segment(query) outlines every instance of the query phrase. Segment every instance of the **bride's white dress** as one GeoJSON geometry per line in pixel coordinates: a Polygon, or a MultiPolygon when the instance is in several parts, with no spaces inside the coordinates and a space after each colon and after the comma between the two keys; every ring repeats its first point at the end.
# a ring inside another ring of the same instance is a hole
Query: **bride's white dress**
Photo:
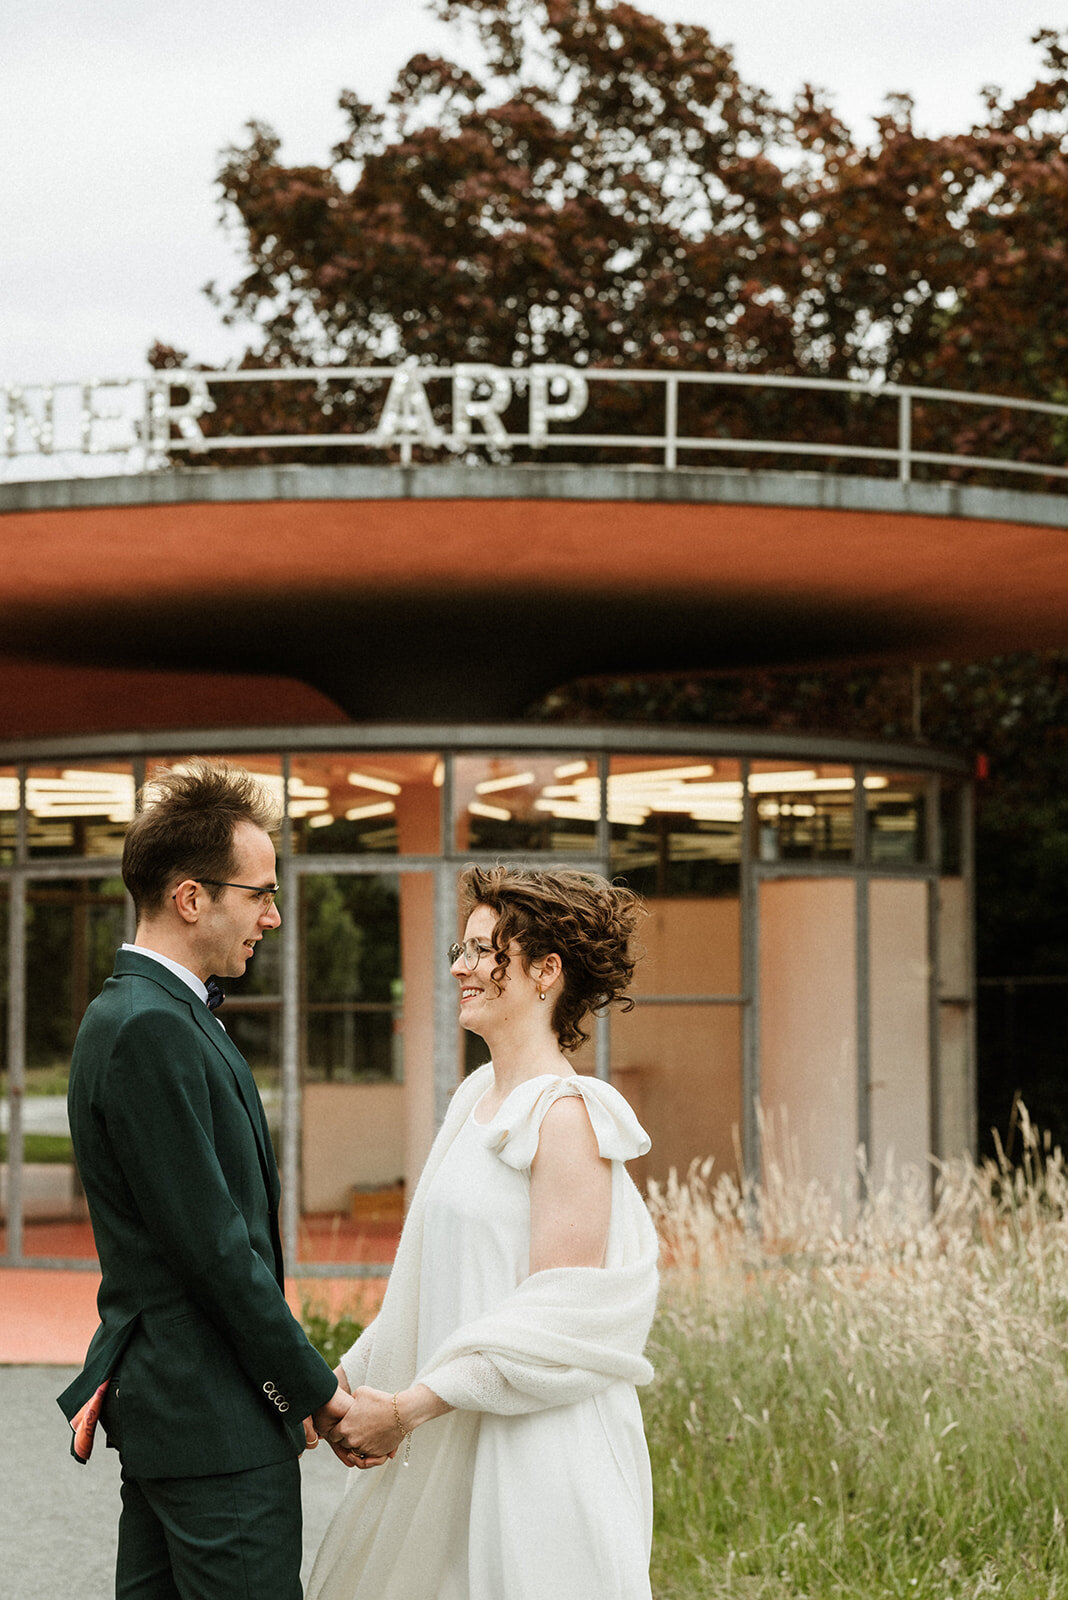
{"type": "Polygon", "coordinates": [[[417,1191],[382,1312],[344,1361],[351,1382],[392,1390],[419,1378],[460,1409],[424,1425],[413,1437],[410,1468],[399,1457],[384,1467],[353,1474],[316,1561],[307,1600],[557,1600],[649,1600],[648,1567],[652,1520],[651,1476],[635,1384],[650,1375],[640,1353],[655,1299],[655,1233],[622,1161],[644,1152],[649,1141],[619,1092],[597,1079],[542,1077],[520,1084],[486,1125],[476,1119],[477,1102],[492,1083],[492,1068],[483,1068],[459,1089],[417,1191]],[[604,1268],[529,1273],[530,1171],[543,1117],[557,1097],[582,1094],[603,1156],[613,1160],[612,1219],[604,1268]]]}

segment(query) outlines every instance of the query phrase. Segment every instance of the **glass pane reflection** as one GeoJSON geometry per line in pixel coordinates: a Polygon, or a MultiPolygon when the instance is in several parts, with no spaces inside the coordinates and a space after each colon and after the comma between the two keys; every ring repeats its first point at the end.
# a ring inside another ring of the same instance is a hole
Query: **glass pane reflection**
{"type": "Polygon", "coordinates": [[[305,1081],[342,1082],[362,1079],[399,1080],[403,1078],[403,986],[401,977],[399,884],[396,877],[317,875],[302,877],[300,893],[300,970],[302,1071],[305,1081]]]}
{"type": "Polygon", "coordinates": [[[63,1092],[75,1036],[85,1010],[113,971],[115,952],[125,936],[126,894],[120,877],[101,879],[68,879],[30,882],[27,888],[26,933],[26,1052],[28,1074],[42,1073],[59,1086],[51,1092],[63,1092]]]}
{"type": "Polygon", "coordinates": [[[558,855],[593,852],[600,809],[600,787],[596,759],[577,756],[515,756],[457,756],[454,769],[456,815],[455,840],[457,851],[481,850],[505,853],[548,852],[558,855]]]}
{"type": "Polygon", "coordinates": [[[44,858],[59,856],[121,856],[126,827],[133,814],[134,784],[131,764],[119,763],[81,763],[76,766],[44,765],[31,767],[27,774],[28,849],[31,857],[44,858]]]}
{"type": "Polygon", "coordinates": [[[377,752],[312,753],[291,758],[289,805],[294,851],[310,855],[371,854],[429,854],[440,850],[440,810],[443,773],[442,759],[435,751],[414,754],[377,752]]]}
{"type": "Polygon", "coordinates": [[[647,897],[692,896],[738,896],[740,879],[742,800],[740,764],[734,760],[703,761],[682,757],[621,757],[611,759],[608,782],[608,804],[611,829],[611,870],[624,877],[629,886],[647,897]]]}
{"type": "Polygon", "coordinates": [[[942,777],[939,790],[939,819],[941,870],[947,875],[960,875],[963,870],[964,835],[964,818],[963,814],[964,792],[961,782],[942,777]]]}
{"type": "Polygon", "coordinates": [[[915,775],[893,775],[869,774],[865,781],[868,854],[870,862],[875,865],[912,864],[926,860],[927,781],[915,775]]]}
{"type": "Polygon", "coordinates": [[[10,864],[14,859],[15,854],[19,801],[18,770],[12,766],[0,766],[0,864],[10,864]]]}
{"type": "Polygon", "coordinates": [[[827,860],[852,860],[854,836],[853,815],[855,776],[851,766],[753,761],[748,786],[753,799],[757,853],[760,861],[827,860]]]}

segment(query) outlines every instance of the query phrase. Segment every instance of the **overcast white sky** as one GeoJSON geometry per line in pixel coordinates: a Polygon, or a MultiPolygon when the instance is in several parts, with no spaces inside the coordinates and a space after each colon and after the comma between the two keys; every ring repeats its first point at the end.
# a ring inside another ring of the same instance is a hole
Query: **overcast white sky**
{"type": "MultiPolygon", "coordinates": [[[[244,346],[242,332],[225,330],[200,288],[211,277],[226,285],[238,275],[233,256],[217,221],[213,181],[219,153],[253,116],[276,127],[286,160],[323,162],[344,127],[336,102],[342,86],[380,100],[401,64],[416,50],[456,51],[455,36],[432,22],[420,0],[123,0],[5,0],[0,11],[0,160],[3,226],[0,230],[0,383],[137,375],[157,337],[220,366],[244,346]]],[[[646,0],[643,7],[665,17],[703,22],[717,41],[733,44],[741,73],[785,100],[806,80],[825,87],[845,121],[864,134],[889,91],[910,91],[917,103],[917,124],[930,134],[965,127],[980,113],[979,89],[991,81],[1016,93],[1033,82],[1041,57],[1029,40],[1039,26],[1068,26],[1063,0],[646,0]]]]}

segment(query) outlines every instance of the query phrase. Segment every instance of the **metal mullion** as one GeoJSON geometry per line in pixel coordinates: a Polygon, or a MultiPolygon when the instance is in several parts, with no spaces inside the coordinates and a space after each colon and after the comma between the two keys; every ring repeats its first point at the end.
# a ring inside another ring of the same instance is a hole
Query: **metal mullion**
{"type": "Polygon", "coordinates": [[[856,1077],[857,1112],[856,1140],[865,1152],[865,1166],[858,1178],[861,1199],[866,1198],[869,1166],[872,1158],[871,1075],[871,996],[869,854],[866,777],[867,766],[859,764],[854,767],[853,820],[854,831],[852,872],[855,876],[855,985],[856,1077]]]}
{"type": "Polygon", "coordinates": [[[747,757],[739,763],[742,786],[742,814],[740,852],[741,984],[743,995],[741,1022],[741,1041],[742,1157],[745,1176],[759,1182],[762,1177],[762,1156],[759,1107],[761,1089],[759,973],[759,916],[754,803],[749,786],[751,763],[747,757]]]}
{"type": "Polygon", "coordinates": [[[835,861],[800,859],[792,861],[760,862],[755,864],[761,878],[769,880],[802,876],[817,878],[822,877],[832,878],[846,876],[851,877],[860,869],[851,858],[835,861]]]}
{"type": "Polygon", "coordinates": [[[856,872],[855,904],[856,908],[855,937],[855,986],[857,1118],[856,1141],[865,1151],[865,1167],[860,1177],[861,1199],[866,1198],[870,1163],[872,1158],[871,1081],[871,1025],[870,900],[869,875],[864,868],[856,872]]]}
{"type": "MultiPolygon", "coordinates": [[[[24,1236],[23,1197],[23,1107],[25,1091],[26,1042],[26,878],[24,870],[17,868],[11,875],[8,915],[8,957],[9,987],[7,1035],[8,1101],[7,1170],[7,1235],[5,1261],[16,1265],[23,1261],[24,1236]]],[[[26,807],[26,768],[21,764],[18,770],[19,804],[16,820],[15,863],[25,862],[28,831],[28,819],[26,807]]]]}
{"type": "Polygon", "coordinates": [[[455,795],[455,752],[451,749],[442,750],[443,775],[439,803],[439,838],[441,846],[441,856],[447,858],[451,855],[455,835],[454,799],[455,795]]]}
{"type": "Polygon", "coordinates": [[[976,924],[975,891],[975,793],[971,782],[962,787],[959,801],[961,808],[961,862],[965,901],[965,925],[967,945],[966,979],[968,989],[966,1061],[968,1103],[970,1107],[971,1155],[975,1155],[978,1149],[977,1035],[976,924]]]}
{"type": "Polygon", "coordinates": [[[469,864],[492,867],[499,865],[503,866],[535,869],[544,867],[550,864],[563,866],[581,872],[604,874],[604,863],[602,858],[593,856],[569,856],[565,859],[553,858],[549,852],[521,853],[471,851],[454,854],[443,859],[458,868],[469,864]]]}
{"type": "Polygon", "coordinates": [[[904,771],[928,772],[934,770],[968,776],[969,762],[949,752],[896,742],[883,745],[839,737],[819,739],[792,733],[771,733],[759,736],[730,729],[657,728],[558,726],[548,742],[543,725],[505,724],[443,728],[441,724],[379,725],[180,730],[149,735],[139,733],[0,741],[0,762],[15,763],[26,760],[123,758],[166,753],[178,745],[210,753],[227,752],[239,746],[246,753],[381,751],[400,753],[450,750],[473,754],[499,754],[501,750],[550,755],[572,751],[588,756],[600,752],[662,753],[744,758],[751,755],[769,759],[810,759],[815,745],[824,761],[850,764],[866,761],[904,771]]]}
{"type": "Polygon", "coordinates": [[[3,1258],[3,1264],[14,1265],[31,1266],[35,1269],[46,1270],[85,1271],[99,1274],[100,1266],[97,1258],[73,1258],[38,1256],[26,1257],[17,1262],[3,1258]]]}
{"type": "Polygon", "coordinates": [[[62,860],[51,858],[30,858],[22,869],[28,878],[45,881],[67,878],[82,879],[96,877],[112,877],[121,875],[122,856],[95,857],[73,857],[62,860]]]}
{"type": "Polygon", "coordinates": [[[904,880],[929,880],[936,876],[932,868],[927,864],[916,862],[881,862],[864,868],[872,879],[904,880]]]}
{"type": "MultiPolygon", "coordinates": [[[[434,1026],[433,1093],[435,1130],[441,1126],[459,1076],[457,1005],[456,987],[444,957],[434,965],[432,999],[434,1026]]],[[[433,872],[434,893],[433,898],[436,949],[446,951],[456,935],[458,916],[457,870],[451,863],[438,861],[433,872]]]]}
{"type": "Polygon", "coordinates": [[[609,785],[610,755],[605,751],[600,751],[597,756],[599,791],[599,811],[596,829],[596,849],[602,860],[601,871],[608,877],[611,872],[611,823],[609,811],[609,785]]]}
{"type": "Polygon", "coordinates": [[[298,972],[299,968],[299,882],[294,864],[289,813],[290,755],[285,751],[282,756],[283,796],[283,817],[279,855],[279,878],[290,909],[282,918],[281,1001],[282,1159],[282,1208],[281,1226],[283,1254],[292,1271],[296,1266],[299,1229],[301,1177],[299,1137],[301,1108],[298,972]]]}
{"type": "MultiPolygon", "coordinates": [[[[448,746],[442,753],[444,764],[440,817],[442,853],[432,866],[435,947],[444,952],[456,937],[459,911],[457,876],[462,864],[455,849],[456,829],[456,751],[448,746]]],[[[446,961],[442,959],[434,965],[432,980],[433,1043],[432,1086],[435,1130],[441,1126],[460,1071],[455,988],[446,961]]]]}
{"type": "Polygon", "coordinates": [[[298,1276],[302,1279],[362,1279],[389,1278],[392,1268],[391,1263],[369,1263],[337,1261],[338,1262],[301,1262],[298,1276]]]}
{"type": "MultiPolygon", "coordinates": [[[[126,943],[134,943],[136,939],[137,915],[132,897],[128,892],[124,921],[124,935],[126,943]]],[[[140,794],[145,782],[147,762],[144,754],[134,754],[132,761],[132,767],[135,795],[135,809],[136,807],[136,797],[140,794]]]]}
{"type": "Polygon", "coordinates": [[[290,869],[296,877],[337,874],[344,876],[372,876],[393,875],[405,872],[430,872],[444,859],[439,855],[386,856],[318,855],[311,856],[293,853],[290,860],[290,869]]]}
{"type": "MultiPolygon", "coordinates": [[[[929,1149],[939,1159],[945,1158],[942,1107],[941,1011],[941,820],[941,780],[935,774],[928,781],[927,858],[931,874],[927,881],[928,984],[928,1051],[929,1149]]],[[[933,1167],[930,1176],[932,1205],[934,1200],[935,1172],[933,1167]]]]}
{"type": "MultiPolygon", "coordinates": [[[[611,879],[611,826],[609,812],[609,783],[610,755],[602,750],[596,755],[598,778],[599,802],[595,836],[600,865],[592,869],[607,878],[611,879]]],[[[610,1081],[612,1056],[612,1008],[607,1008],[605,1012],[596,1018],[594,1032],[595,1076],[604,1081],[610,1081]]]]}

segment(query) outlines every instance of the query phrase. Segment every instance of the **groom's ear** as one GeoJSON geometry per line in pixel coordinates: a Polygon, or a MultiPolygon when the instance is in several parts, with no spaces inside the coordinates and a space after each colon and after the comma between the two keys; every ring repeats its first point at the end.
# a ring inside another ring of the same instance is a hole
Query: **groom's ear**
{"type": "Polygon", "coordinates": [[[184,879],[169,896],[183,922],[194,923],[198,920],[204,892],[196,879],[184,879]]]}

